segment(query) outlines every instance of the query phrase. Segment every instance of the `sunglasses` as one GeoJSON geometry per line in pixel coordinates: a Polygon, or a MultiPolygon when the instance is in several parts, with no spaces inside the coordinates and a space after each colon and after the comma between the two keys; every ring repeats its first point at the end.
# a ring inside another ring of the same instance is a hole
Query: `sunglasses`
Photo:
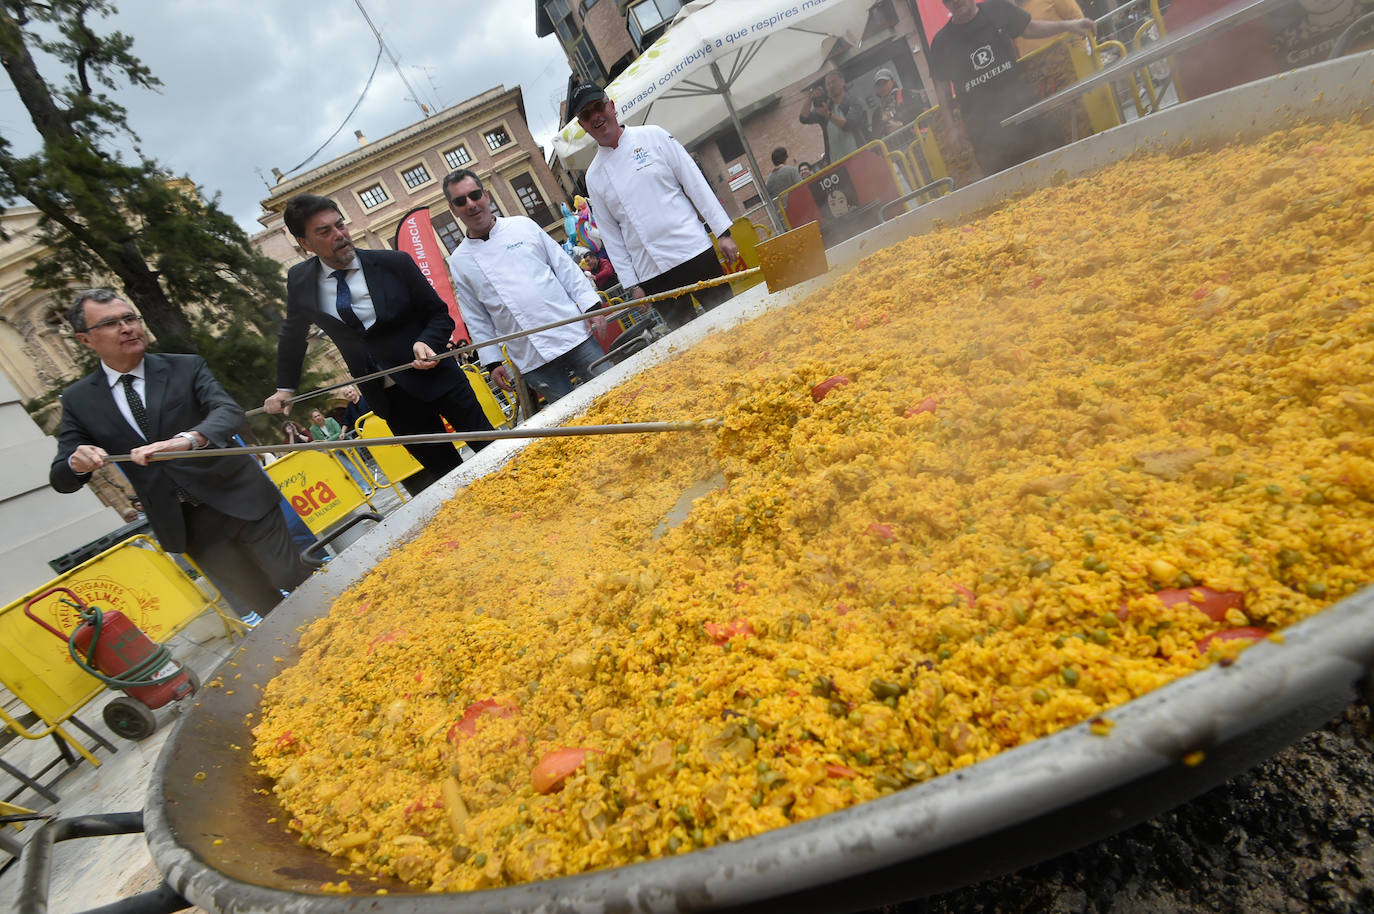
{"type": "Polygon", "coordinates": [[[455,195],[450,201],[451,205],[456,207],[461,205],[464,199],[475,203],[480,201],[485,193],[484,189],[480,188],[464,194],[455,195]]]}
{"type": "Polygon", "coordinates": [[[591,118],[594,114],[605,106],[607,99],[603,99],[587,104],[576,116],[577,121],[585,121],[591,118]]]}
{"type": "Polygon", "coordinates": [[[123,316],[108,318],[89,326],[88,331],[125,326],[134,327],[141,325],[143,319],[139,315],[133,314],[128,314],[123,316]]]}

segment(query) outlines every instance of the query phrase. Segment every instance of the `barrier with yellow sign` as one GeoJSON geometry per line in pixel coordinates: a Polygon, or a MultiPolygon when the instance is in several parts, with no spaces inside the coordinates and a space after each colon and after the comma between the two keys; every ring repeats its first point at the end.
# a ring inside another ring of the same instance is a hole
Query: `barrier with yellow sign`
{"type": "Polygon", "coordinates": [[[345,518],[362,504],[372,504],[346,469],[333,454],[325,451],[295,451],[266,466],[266,472],[312,533],[318,534],[345,518]]]}
{"type": "MultiPolygon", "coordinates": [[[[100,682],[80,669],[70,656],[66,645],[25,615],[25,604],[37,595],[56,587],[70,588],[85,603],[121,612],[153,641],[164,642],[209,608],[218,612],[229,635],[238,621],[229,617],[150,536],[139,534],[100,554],[0,609],[0,681],[48,726],[40,731],[31,731],[0,707],[0,721],[22,738],[34,740],[57,734],[97,767],[101,763],[61,725],[105,688],[100,682]]],[[[61,601],[60,592],[33,604],[33,614],[67,636],[81,621],[76,609],[61,601]]]]}

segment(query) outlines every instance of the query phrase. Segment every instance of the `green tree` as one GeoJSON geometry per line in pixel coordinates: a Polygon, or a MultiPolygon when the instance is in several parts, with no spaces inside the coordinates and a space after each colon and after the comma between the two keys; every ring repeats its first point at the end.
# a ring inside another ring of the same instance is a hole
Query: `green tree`
{"type": "Polygon", "coordinates": [[[88,17],[107,17],[116,9],[104,0],[4,0],[0,5],[0,60],[42,141],[36,153],[22,156],[0,135],[0,199],[25,198],[40,211],[39,239],[50,251],[28,273],[40,287],[61,290],[89,282],[93,273],[113,274],[123,295],[143,314],[160,350],[203,353],[215,372],[248,407],[256,404],[271,387],[270,354],[275,349],[277,316],[283,312],[283,285],[279,265],[253,248],[245,232],[218,206],[218,196],[206,202],[188,178],[173,178],[140,149],[123,108],[103,91],[124,87],[155,89],[161,82],[131,53],[132,38],[117,31],[100,36],[87,23],[88,17]],[[39,71],[33,52],[49,55],[66,71],[62,83],[49,83],[39,71]],[[132,141],[135,161],[127,161],[115,142],[123,136],[132,141]],[[232,340],[218,345],[208,341],[232,329],[232,340]]]}

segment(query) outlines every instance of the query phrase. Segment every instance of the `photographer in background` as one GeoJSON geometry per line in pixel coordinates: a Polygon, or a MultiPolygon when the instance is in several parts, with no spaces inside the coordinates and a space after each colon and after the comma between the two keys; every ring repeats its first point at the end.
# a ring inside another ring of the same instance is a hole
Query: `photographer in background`
{"type": "Polygon", "coordinates": [[[869,140],[869,121],[864,105],[848,95],[846,79],[840,71],[829,71],[821,82],[809,87],[799,118],[801,123],[820,125],[823,131],[827,164],[832,164],[855,151],[869,140]]]}

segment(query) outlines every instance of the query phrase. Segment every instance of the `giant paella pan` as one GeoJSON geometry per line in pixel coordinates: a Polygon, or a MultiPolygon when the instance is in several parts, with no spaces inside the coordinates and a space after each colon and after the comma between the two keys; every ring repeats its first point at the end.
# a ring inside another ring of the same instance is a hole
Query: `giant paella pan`
{"type": "Polygon", "coordinates": [[[499,445],[399,512],[286,601],[222,668],[161,756],[145,814],[150,850],[173,889],[213,911],[848,909],[948,889],[1079,845],[1190,798],[1296,739],[1350,702],[1374,657],[1374,598],[1363,585],[1372,393],[1348,329],[1369,315],[1369,170],[1326,174],[1317,158],[1368,154],[1367,108],[1374,58],[1368,53],[1209,97],[1090,139],[973,186],[844,244],[831,276],[774,296],[756,288],[585,387],[536,421],[708,405],[725,411],[721,441],[678,440],[655,465],[651,445],[617,445],[616,464],[578,444],[527,450],[499,445]],[[1092,217],[1106,211],[1094,173],[1118,180],[1146,171],[1131,212],[1172,274],[1133,272],[1113,256],[1122,239],[1092,217]],[[1074,251],[1036,249],[1034,210],[1045,187],[1075,220],[1074,251]],[[1155,151],[1190,157],[1196,179],[1228,187],[1151,183],[1155,151]],[[1190,203],[1260,206],[1255,222],[1215,233],[1190,203]],[[1217,251],[1280,282],[1250,289],[1245,275],[1196,275],[1194,266],[1217,251]],[[1146,284],[1158,311],[1124,307],[1120,283],[1146,284]],[[1223,399],[1175,397],[1170,386],[1214,379],[1223,399]],[[898,329],[904,355],[927,373],[913,378],[883,352],[898,329]],[[1149,375],[1112,374],[1126,360],[1139,367],[1146,343],[1159,355],[1149,375]],[[937,304],[919,332],[902,322],[924,295],[937,304]],[[1270,263],[1255,238],[1301,235],[1270,263]],[[1133,415],[1142,386],[1175,411],[1133,415]],[[892,286],[919,265],[925,288],[903,298],[892,286]],[[1043,312],[1034,304],[1063,279],[1080,283],[1043,312]],[[1227,153],[1219,144],[1276,131],[1251,152],[1227,153]],[[834,345],[803,350],[802,326],[834,345]],[[1076,365],[1070,373],[1036,375],[1040,364],[1076,365]],[[912,498],[894,479],[921,479],[912,498]],[[1014,462],[1040,442],[1040,461],[1014,462]],[[1315,319],[1302,304],[1321,294],[1315,319]]]}

